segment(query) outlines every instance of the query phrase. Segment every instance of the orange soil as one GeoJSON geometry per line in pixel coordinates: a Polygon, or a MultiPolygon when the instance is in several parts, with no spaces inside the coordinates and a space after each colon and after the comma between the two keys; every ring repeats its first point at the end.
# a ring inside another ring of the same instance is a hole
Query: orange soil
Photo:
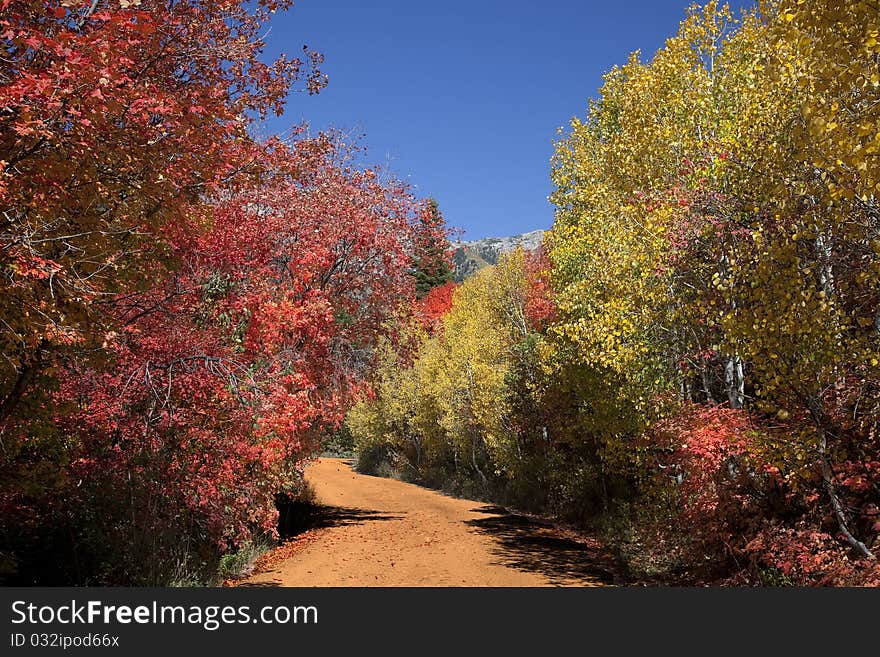
{"type": "Polygon", "coordinates": [[[394,480],[356,474],[346,460],[323,458],[307,467],[306,476],[316,491],[318,503],[323,507],[319,528],[303,533],[257,562],[256,572],[238,585],[268,586],[597,586],[617,581],[614,561],[595,540],[479,502],[448,497],[439,492],[394,480]]]}

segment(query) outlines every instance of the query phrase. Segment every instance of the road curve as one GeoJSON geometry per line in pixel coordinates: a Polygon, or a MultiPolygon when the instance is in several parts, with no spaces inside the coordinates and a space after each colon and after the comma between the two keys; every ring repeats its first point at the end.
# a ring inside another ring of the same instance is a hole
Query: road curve
{"type": "Polygon", "coordinates": [[[597,542],[483,503],[449,497],[439,492],[395,480],[357,474],[346,460],[322,458],[307,467],[306,476],[314,488],[321,508],[318,529],[309,532],[287,557],[265,560],[269,565],[239,584],[247,586],[361,587],[366,586],[478,586],[482,587],[599,586],[617,582],[615,562],[597,542]]]}

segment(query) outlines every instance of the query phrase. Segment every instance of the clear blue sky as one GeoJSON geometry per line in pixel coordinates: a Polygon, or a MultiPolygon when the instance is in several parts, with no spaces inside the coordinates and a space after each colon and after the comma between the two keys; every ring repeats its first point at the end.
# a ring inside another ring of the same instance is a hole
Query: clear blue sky
{"type": "MultiPolygon", "coordinates": [[[[409,181],[417,195],[435,197],[448,223],[464,230],[466,239],[509,235],[552,226],[553,214],[546,197],[551,191],[549,162],[557,129],[585,113],[588,98],[596,96],[602,74],[639,48],[647,59],[674,33],[690,2],[686,0],[440,0],[297,0],[294,8],[273,18],[268,39],[268,58],[282,51],[296,57],[304,43],[324,53],[329,85],[320,95],[292,94],[285,117],[271,120],[264,129],[278,133],[305,119],[315,131],[331,127],[363,137],[368,162],[389,165],[398,178],[409,181]]],[[[747,0],[738,0],[733,6],[751,6],[747,0]]]]}

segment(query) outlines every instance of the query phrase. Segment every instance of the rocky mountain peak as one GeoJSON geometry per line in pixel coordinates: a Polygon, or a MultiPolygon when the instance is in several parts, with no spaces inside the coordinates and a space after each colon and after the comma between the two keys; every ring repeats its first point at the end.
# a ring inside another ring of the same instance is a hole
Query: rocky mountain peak
{"type": "Polygon", "coordinates": [[[460,282],[482,268],[496,263],[501,255],[512,251],[520,246],[525,250],[533,250],[539,247],[544,239],[545,230],[536,230],[522,234],[506,237],[492,237],[470,241],[461,241],[454,244],[453,265],[456,280],[460,282]]]}

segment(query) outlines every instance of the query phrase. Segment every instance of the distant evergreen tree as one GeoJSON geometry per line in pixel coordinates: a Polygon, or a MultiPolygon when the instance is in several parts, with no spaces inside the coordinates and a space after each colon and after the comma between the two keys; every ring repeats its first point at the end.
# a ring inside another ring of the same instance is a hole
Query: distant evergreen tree
{"type": "Polygon", "coordinates": [[[454,280],[454,274],[451,264],[451,247],[448,240],[445,222],[435,199],[431,198],[427,202],[426,206],[420,217],[420,229],[418,233],[413,271],[416,281],[416,294],[418,299],[424,298],[431,290],[454,280]]]}

